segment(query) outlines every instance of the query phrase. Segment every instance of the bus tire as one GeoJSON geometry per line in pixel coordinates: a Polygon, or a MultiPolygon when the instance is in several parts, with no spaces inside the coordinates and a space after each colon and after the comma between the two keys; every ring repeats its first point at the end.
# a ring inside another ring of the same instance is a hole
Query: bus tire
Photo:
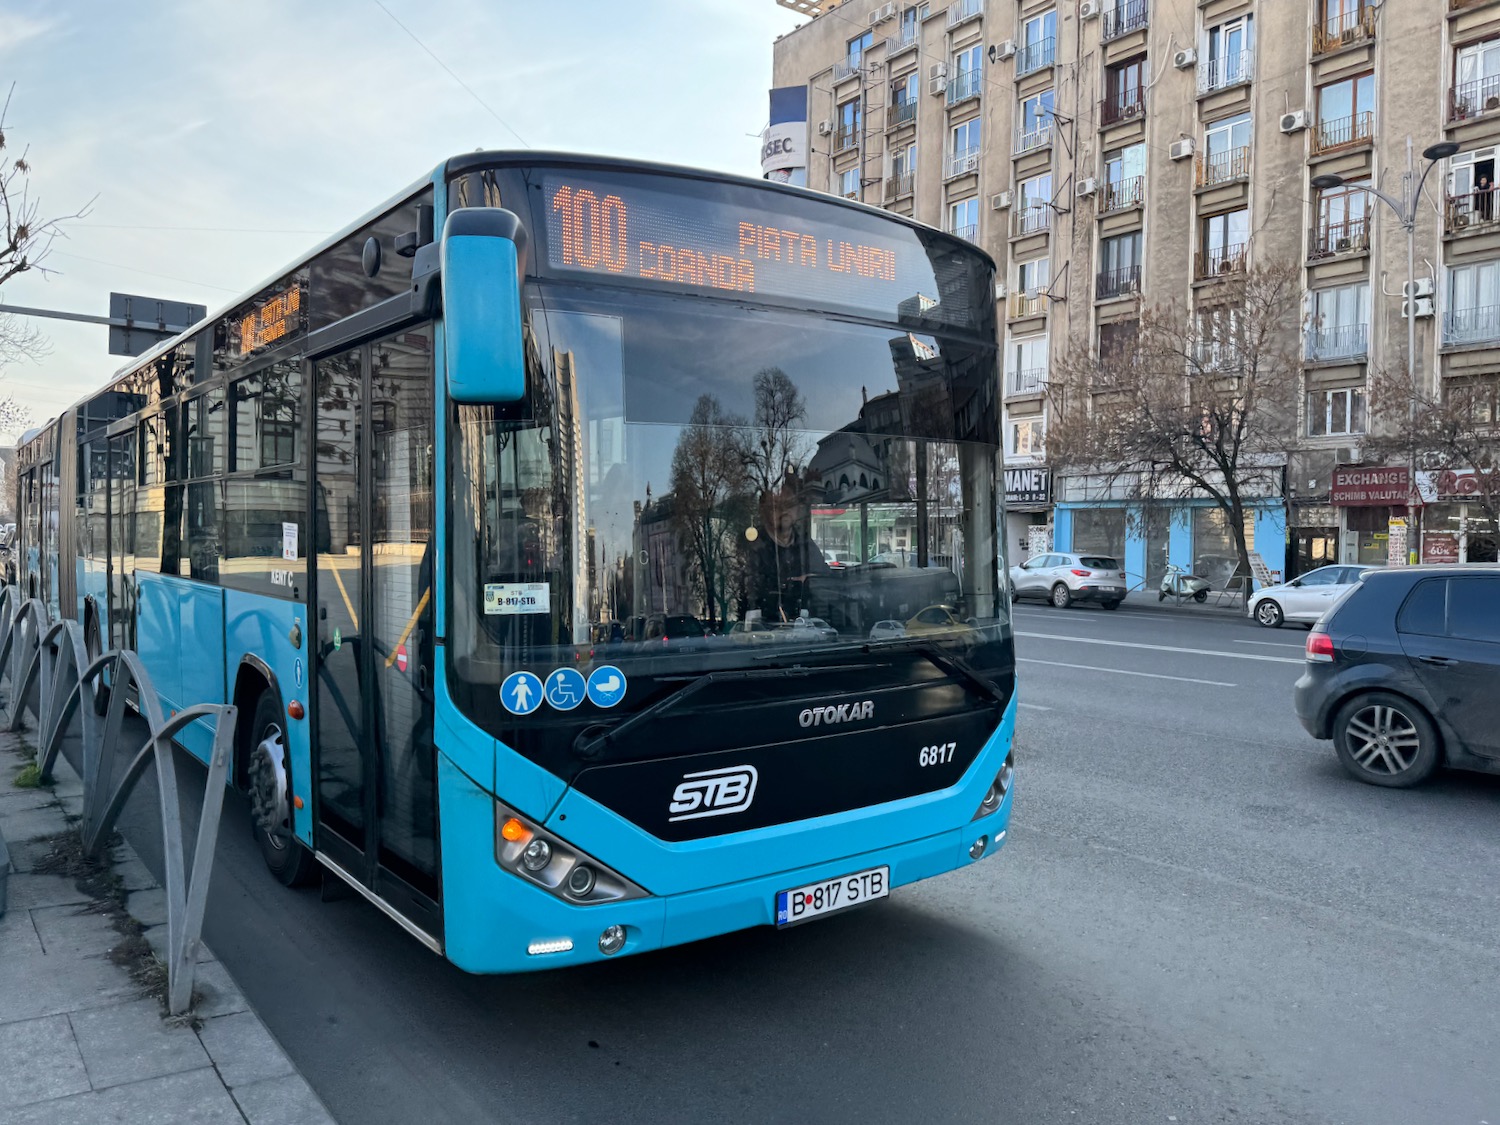
{"type": "Polygon", "coordinates": [[[248,732],[246,776],[251,807],[251,827],[266,866],[282,885],[294,887],[312,882],[318,866],[313,854],[292,832],[291,796],[293,792],[289,753],[285,744],[285,727],[282,708],[274,691],[266,690],[258,698],[248,732]]]}

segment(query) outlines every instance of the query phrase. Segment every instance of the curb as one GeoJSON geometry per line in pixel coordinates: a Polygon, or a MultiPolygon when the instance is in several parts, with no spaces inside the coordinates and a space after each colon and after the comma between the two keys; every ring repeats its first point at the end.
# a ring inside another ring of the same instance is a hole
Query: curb
{"type": "Polygon", "coordinates": [[[6,911],[8,878],[10,870],[10,861],[3,834],[0,834],[0,917],[3,917],[6,911]]]}

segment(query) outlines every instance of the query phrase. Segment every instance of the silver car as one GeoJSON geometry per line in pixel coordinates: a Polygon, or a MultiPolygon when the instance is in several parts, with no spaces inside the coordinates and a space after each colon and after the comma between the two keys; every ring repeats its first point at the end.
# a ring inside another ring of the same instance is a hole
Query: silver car
{"type": "Polygon", "coordinates": [[[874,623],[869,634],[869,639],[873,641],[901,639],[906,635],[906,629],[904,623],[894,620],[881,620],[874,623]]]}
{"type": "Polygon", "coordinates": [[[1106,610],[1115,610],[1127,596],[1126,572],[1117,557],[1091,554],[1054,553],[1035,556],[1010,570],[1013,600],[1035,598],[1049,601],[1058,608],[1066,608],[1075,601],[1096,601],[1106,610]]]}
{"type": "Polygon", "coordinates": [[[1329,565],[1312,570],[1286,583],[1261,589],[1251,596],[1246,612],[1264,627],[1275,628],[1287,621],[1311,624],[1316,622],[1346,590],[1360,581],[1364,574],[1375,568],[1361,565],[1329,565]]]}

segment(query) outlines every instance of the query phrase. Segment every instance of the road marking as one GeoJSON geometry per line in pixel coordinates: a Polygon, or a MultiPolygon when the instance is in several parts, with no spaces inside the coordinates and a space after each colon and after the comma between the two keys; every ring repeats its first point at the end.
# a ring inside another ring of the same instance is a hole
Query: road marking
{"type": "Polygon", "coordinates": [[[1029,663],[1074,669],[1176,681],[1176,682],[1232,688],[1239,686],[1233,683],[1163,674],[1149,673],[1130,670],[1100,667],[1022,657],[1017,657],[1017,663],[1029,663]]]}
{"type": "Polygon", "coordinates": [[[1084,637],[1015,631],[1014,636],[1102,645],[1183,654],[1214,656],[1255,661],[1288,663],[1301,665],[1306,661],[1300,658],[1278,657],[1269,655],[1211,650],[1084,637]]]}
{"type": "Polygon", "coordinates": [[[1017,704],[1021,708],[1046,712],[1054,709],[1046,706],[1023,702],[1017,704]]]}

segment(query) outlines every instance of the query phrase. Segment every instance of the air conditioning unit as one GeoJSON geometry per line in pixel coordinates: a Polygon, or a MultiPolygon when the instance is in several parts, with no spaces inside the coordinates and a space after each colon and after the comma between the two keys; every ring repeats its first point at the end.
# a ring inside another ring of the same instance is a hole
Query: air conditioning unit
{"type": "Polygon", "coordinates": [[[1403,283],[1403,297],[1409,299],[1413,297],[1419,298],[1431,298],[1434,293],[1434,284],[1431,278],[1419,278],[1412,282],[1403,283]]]}
{"type": "Polygon", "coordinates": [[[869,22],[873,25],[878,24],[894,17],[896,10],[896,5],[893,3],[888,3],[883,6],[874,10],[870,14],[870,18],[869,22]]]}
{"type": "Polygon", "coordinates": [[[1335,242],[1334,247],[1335,253],[1350,252],[1354,246],[1354,241],[1351,237],[1346,236],[1338,238],[1335,242]]]}
{"type": "Polygon", "coordinates": [[[819,136],[828,136],[832,134],[833,130],[833,122],[828,120],[823,120],[818,123],[818,132],[819,136]]]}
{"type": "Polygon", "coordinates": [[[1081,19],[1089,19],[1097,17],[1100,12],[1100,0],[1082,0],[1079,9],[1079,15],[1081,19]]]}
{"type": "Polygon", "coordinates": [[[1403,301],[1402,312],[1402,318],[1410,316],[1413,303],[1415,304],[1415,315],[1419,318],[1430,317],[1434,316],[1435,307],[1433,299],[1429,297],[1423,297],[1412,300],[1403,301]]]}
{"type": "Polygon", "coordinates": [[[936,64],[929,68],[929,82],[928,86],[929,94],[939,96],[943,95],[946,91],[946,72],[943,64],[936,64]]]}
{"type": "Polygon", "coordinates": [[[995,299],[1002,300],[1006,298],[1008,291],[1005,282],[997,282],[995,286],[995,299]]]}
{"type": "Polygon", "coordinates": [[[1171,144],[1169,150],[1170,160],[1179,161],[1190,159],[1194,153],[1194,141],[1189,138],[1184,138],[1171,144]]]}
{"type": "Polygon", "coordinates": [[[1176,68],[1184,70],[1196,66],[1197,60],[1197,51],[1191,47],[1175,52],[1173,64],[1176,68]]]}
{"type": "Polygon", "coordinates": [[[1042,291],[1037,286],[1027,287],[1024,291],[1024,299],[1028,302],[1034,302],[1042,295],[1042,291]]]}
{"type": "Polygon", "coordinates": [[[1017,52],[1017,46],[1014,40],[1003,40],[997,47],[995,57],[997,61],[1003,61],[1013,58],[1017,52]]]}
{"type": "Polygon", "coordinates": [[[1096,179],[1092,177],[1088,177],[1079,180],[1076,187],[1076,194],[1078,198],[1086,198],[1095,194],[1097,190],[1097,183],[1096,179]]]}
{"type": "Polygon", "coordinates": [[[1008,191],[1004,191],[991,196],[990,203],[992,210],[1003,210],[1011,207],[1012,197],[1012,193],[1008,191]]]}
{"type": "Polygon", "coordinates": [[[1283,114],[1280,119],[1280,131],[1288,135],[1305,130],[1308,124],[1306,110],[1299,110],[1283,114]]]}
{"type": "Polygon", "coordinates": [[[1363,459],[1363,451],[1361,445],[1335,448],[1334,459],[1336,465],[1356,465],[1361,463],[1363,459]]]}
{"type": "Polygon", "coordinates": [[[1466,212],[1456,212],[1450,215],[1450,225],[1453,230],[1462,230],[1467,228],[1471,221],[1471,216],[1466,212]]]}

